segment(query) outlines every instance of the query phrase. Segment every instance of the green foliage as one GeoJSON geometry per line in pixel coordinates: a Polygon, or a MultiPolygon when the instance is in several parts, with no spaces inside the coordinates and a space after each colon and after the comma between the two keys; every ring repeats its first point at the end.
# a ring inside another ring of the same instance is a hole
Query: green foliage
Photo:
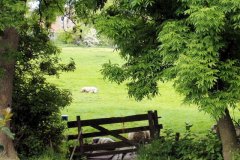
{"type": "Polygon", "coordinates": [[[238,148],[235,152],[234,150],[233,157],[233,158],[231,159],[236,160],[240,159],[240,152],[238,148]]]}
{"type": "Polygon", "coordinates": [[[17,27],[21,26],[22,22],[24,22],[24,18],[23,16],[26,10],[25,3],[24,1],[20,1],[6,0],[1,0],[0,3],[1,8],[0,13],[1,18],[0,21],[0,31],[2,31],[6,28],[11,27],[17,27]]]}
{"type": "Polygon", "coordinates": [[[65,124],[61,120],[60,110],[69,105],[72,99],[69,91],[60,89],[46,81],[46,76],[58,76],[63,71],[71,71],[75,69],[75,64],[72,60],[67,64],[63,64],[58,56],[60,51],[50,40],[48,31],[36,24],[37,22],[32,21],[32,23],[25,24],[25,30],[20,32],[20,38],[19,53],[16,64],[15,73],[13,99],[13,115],[12,120],[13,132],[16,134],[15,143],[16,148],[19,154],[23,159],[35,155],[39,155],[46,151],[46,147],[50,147],[55,151],[59,151],[64,138],[63,133],[65,128],[65,124]]]}
{"type": "Polygon", "coordinates": [[[100,42],[99,45],[105,47],[113,47],[113,43],[111,39],[110,39],[104,35],[98,34],[98,38],[100,42]]]}
{"type": "MultiPolygon", "coordinates": [[[[128,3],[124,1],[118,1],[108,8],[102,13],[102,16],[97,19],[96,26],[102,33],[113,39],[113,43],[115,43],[120,51],[120,54],[127,62],[121,66],[107,64],[102,67],[104,67],[102,72],[105,78],[108,78],[118,83],[122,83],[125,79],[128,83],[127,82],[127,86],[129,90],[129,95],[134,97],[138,100],[142,100],[145,96],[149,97],[156,96],[158,92],[157,84],[159,80],[163,80],[162,75],[162,71],[170,65],[162,63],[162,55],[160,55],[158,51],[158,47],[160,44],[157,40],[158,32],[157,34],[157,29],[161,22],[158,11],[158,7],[162,6],[161,2],[145,1],[133,1],[132,3],[128,3]],[[118,70],[118,72],[114,71],[118,70]]],[[[160,10],[164,13],[166,17],[169,16],[166,12],[166,10],[160,10]]],[[[165,4],[170,5],[170,2],[165,4]]],[[[174,9],[175,7],[171,8],[174,9]]]]}
{"type": "MultiPolygon", "coordinates": [[[[3,134],[7,135],[9,138],[14,139],[14,134],[10,131],[9,127],[6,126],[7,124],[11,119],[12,115],[11,110],[10,108],[5,108],[7,109],[1,109],[0,112],[0,132],[3,134]]],[[[1,154],[4,150],[4,145],[0,144],[0,156],[1,154]]]]}
{"type": "Polygon", "coordinates": [[[30,160],[66,160],[66,159],[65,155],[54,152],[51,148],[44,148],[47,150],[40,156],[35,156],[27,159],[30,160]]]}
{"type": "MultiPolygon", "coordinates": [[[[239,43],[240,37],[239,31],[233,27],[234,22],[225,20],[235,15],[236,9],[226,7],[232,3],[230,2],[227,4],[223,5],[223,1],[206,1],[203,3],[199,3],[191,1],[185,3],[189,8],[182,13],[187,17],[179,21],[178,19],[163,24],[163,28],[160,32],[159,36],[159,40],[161,43],[160,53],[164,55],[164,56],[174,51],[174,57],[169,57],[167,55],[166,63],[174,63],[173,67],[169,70],[176,75],[174,76],[176,89],[186,97],[184,101],[198,104],[201,109],[211,114],[212,116],[217,117],[223,113],[226,107],[234,107],[238,101],[240,96],[240,93],[238,89],[240,84],[238,73],[240,65],[238,53],[240,49],[237,44],[239,43]],[[235,35],[235,38],[230,38],[229,35],[235,35]],[[179,45],[170,46],[176,43],[179,45]],[[175,59],[169,61],[171,58],[175,59]]],[[[237,4],[235,7],[239,7],[237,4]]]]}
{"type": "MultiPolygon", "coordinates": [[[[71,103],[71,94],[67,91],[58,89],[57,87],[46,82],[46,76],[51,75],[58,76],[61,71],[71,71],[75,69],[75,63],[71,60],[69,64],[61,64],[60,60],[58,57],[59,49],[53,45],[49,39],[51,23],[55,21],[56,17],[61,13],[64,14],[65,5],[67,1],[70,8],[71,2],[76,5],[80,2],[86,5],[88,4],[84,1],[59,0],[55,1],[51,0],[37,0],[39,6],[33,11],[28,10],[27,1],[1,0],[0,4],[1,8],[0,13],[0,33],[11,27],[17,30],[20,37],[20,43],[18,47],[18,53],[14,54],[9,52],[7,58],[11,58],[16,64],[13,98],[13,109],[14,115],[12,121],[13,130],[16,134],[15,145],[18,151],[22,157],[28,157],[33,155],[40,154],[45,151],[46,145],[54,149],[54,150],[59,148],[63,139],[63,134],[64,126],[60,119],[60,110],[71,103]]],[[[96,9],[102,6],[103,1],[97,1],[94,4],[90,3],[96,9]]],[[[10,135],[9,129],[3,127],[4,132],[10,135]]],[[[0,46],[4,44],[0,41],[0,46]]],[[[4,58],[1,54],[0,58],[4,58]]]]}
{"type": "Polygon", "coordinates": [[[102,73],[107,78],[118,83],[127,82],[129,94],[139,100],[145,97],[151,97],[158,94],[158,82],[168,80],[174,81],[174,85],[177,91],[185,96],[185,102],[197,104],[200,109],[210,114],[215,118],[221,116],[227,107],[235,107],[240,98],[240,81],[239,77],[240,57],[239,53],[240,49],[239,45],[240,41],[239,18],[240,9],[239,2],[223,0],[208,0],[200,1],[186,0],[176,1],[136,0],[130,2],[121,0],[114,3],[103,11],[102,15],[97,18],[96,27],[104,34],[113,40],[120,51],[120,55],[127,61],[122,65],[108,64],[104,65],[102,73]],[[113,73],[117,70],[119,72],[113,73]]]}
{"type": "Polygon", "coordinates": [[[71,5],[74,6],[75,13],[79,20],[80,19],[82,21],[86,22],[90,22],[88,21],[93,17],[95,12],[99,9],[103,8],[105,3],[108,1],[106,0],[75,0],[71,2],[71,5]]]}
{"type": "Polygon", "coordinates": [[[90,25],[84,25],[82,24],[81,26],[75,27],[71,30],[61,32],[57,33],[57,40],[54,42],[60,42],[64,44],[70,44],[80,46],[85,46],[89,47],[96,46],[112,46],[112,42],[106,36],[98,34],[94,28],[90,25]]]}
{"type": "Polygon", "coordinates": [[[1,127],[1,132],[5,134],[12,139],[14,139],[14,135],[8,127],[1,127]]]}
{"type": "Polygon", "coordinates": [[[223,160],[221,153],[222,147],[221,149],[221,144],[218,138],[215,134],[209,132],[209,133],[201,137],[196,136],[195,134],[191,133],[190,128],[187,129],[190,129],[185,132],[185,133],[181,135],[179,140],[177,142],[175,139],[175,135],[173,131],[174,130],[169,129],[164,131],[165,136],[152,142],[151,144],[141,148],[138,152],[139,156],[138,157],[139,160],[177,160],[175,159],[184,160],[223,160]]]}
{"type": "Polygon", "coordinates": [[[12,115],[11,110],[10,108],[5,108],[7,109],[2,109],[0,112],[0,133],[1,131],[4,135],[5,134],[12,139],[14,139],[14,134],[10,131],[9,127],[6,126],[7,124],[11,119],[12,115]]]}
{"type": "Polygon", "coordinates": [[[58,33],[58,40],[64,43],[65,44],[74,44],[75,40],[74,42],[74,36],[73,38],[74,35],[70,32],[62,32],[58,33]]]}
{"type": "MultiPolygon", "coordinates": [[[[109,117],[122,116],[146,113],[147,110],[157,110],[161,117],[160,121],[166,128],[170,127],[178,132],[182,132],[185,130],[183,125],[186,120],[194,124],[195,124],[192,129],[194,133],[201,134],[205,133],[215,122],[211,119],[209,115],[202,112],[198,112],[197,106],[182,104],[183,97],[176,92],[173,87],[171,82],[158,85],[160,86],[161,94],[151,99],[145,99],[139,102],[127,96],[127,92],[126,85],[123,83],[119,85],[115,83],[105,80],[103,78],[99,71],[103,63],[105,63],[111,60],[111,64],[120,64],[124,63],[118,53],[112,48],[102,48],[98,47],[94,48],[78,47],[63,47],[61,55],[61,59],[66,60],[72,57],[77,65],[75,72],[63,73],[58,78],[54,77],[48,77],[48,81],[64,89],[69,89],[71,92],[73,97],[73,101],[70,106],[67,107],[62,110],[62,114],[66,114],[69,116],[69,120],[76,120],[76,115],[80,115],[82,119],[92,119],[104,117],[109,117]],[[81,88],[90,85],[96,86],[100,91],[96,94],[85,94],[80,92],[81,88]]],[[[125,123],[123,127],[135,127],[140,124],[134,123],[127,124],[125,123]]],[[[92,131],[95,129],[88,128],[86,132],[92,131]]],[[[146,125],[143,121],[140,125],[146,125]]],[[[235,116],[239,115],[237,111],[235,116]]]]}

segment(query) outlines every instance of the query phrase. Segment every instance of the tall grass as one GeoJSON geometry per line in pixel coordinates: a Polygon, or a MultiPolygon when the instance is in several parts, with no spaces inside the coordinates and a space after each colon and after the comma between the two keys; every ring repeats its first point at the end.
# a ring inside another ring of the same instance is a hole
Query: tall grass
{"type": "Polygon", "coordinates": [[[53,151],[53,150],[49,148],[50,149],[47,149],[45,153],[43,155],[35,157],[30,158],[27,160],[65,160],[67,159],[65,155],[63,154],[57,153],[53,151]]]}

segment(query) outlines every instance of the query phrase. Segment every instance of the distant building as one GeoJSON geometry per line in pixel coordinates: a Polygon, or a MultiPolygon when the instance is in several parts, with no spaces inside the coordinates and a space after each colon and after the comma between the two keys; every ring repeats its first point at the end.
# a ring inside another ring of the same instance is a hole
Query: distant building
{"type": "MultiPolygon", "coordinates": [[[[56,19],[56,21],[51,25],[51,29],[52,33],[51,38],[54,38],[56,35],[56,33],[66,30],[72,29],[75,25],[68,17],[60,16],[59,15],[56,19]]],[[[35,0],[36,1],[32,1],[28,2],[28,6],[31,13],[32,12],[38,9],[39,7],[39,1],[35,0]]]]}
{"type": "Polygon", "coordinates": [[[54,33],[60,32],[66,30],[72,29],[75,25],[69,18],[62,16],[58,16],[60,17],[57,17],[55,22],[51,25],[51,28],[54,33]]]}
{"type": "Polygon", "coordinates": [[[63,16],[59,16],[55,19],[57,20],[51,25],[51,33],[52,31],[50,38],[52,39],[56,39],[57,37],[57,33],[72,29],[75,25],[69,18],[63,16]]]}

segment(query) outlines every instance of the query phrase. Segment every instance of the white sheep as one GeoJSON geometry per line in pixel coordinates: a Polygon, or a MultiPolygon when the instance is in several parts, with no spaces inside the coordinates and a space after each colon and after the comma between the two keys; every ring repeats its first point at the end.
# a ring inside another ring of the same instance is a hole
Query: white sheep
{"type": "Polygon", "coordinates": [[[150,132],[148,131],[141,131],[137,132],[132,132],[128,134],[128,139],[131,140],[135,141],[139,143],[144,142],[146,140],[150,139],[150,132]]]}
{"type": "Polygon", "coordinates": [[[98,89],[97,88],[92,86],[87,86],[89,87],[83,87],[81,90],[81,92],[88,93],[97,93],[98,91],[98,89]]]}
{"type": "MultiPolygon", "coordinates": [[[[122,154],[121,153],[112,155],[106,155],[102,156],[90,157],[93,159],[100,159],[98,160],[102,159],[115,160],[131,160],[136,159],[136,153],[134,152],[130,153],[122,154]]],[[[115,141],[110,138],[100,137],[96,137],[95,139],[94,137],[92,143],[95,144],[100,144],[111,143],[115,141]]],[[[126,149],[132,149],[136,147],[125,147],[123,148],[117,148],[114,150],[118,151],[126,149]]],[[[97,150],[99,151],[94,151],[91,153],[99,153],[104,152],[107,150],[103,151],[105,150],[97,150]]]]}
{"type": "Polygon", "coordinates": [[[110,138],[100,137],[94,137],[93,140],[93,142],[91,143],[96,144],[103,144],[107,143],[116,142],[110,138]]]}

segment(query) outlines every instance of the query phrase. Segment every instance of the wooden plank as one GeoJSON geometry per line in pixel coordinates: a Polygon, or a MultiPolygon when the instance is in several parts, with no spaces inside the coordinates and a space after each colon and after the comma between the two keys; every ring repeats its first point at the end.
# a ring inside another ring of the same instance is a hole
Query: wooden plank
{"type": "Polygon", "coordinates": [[[110,135],[115,137],[116,138],[120,139],[121,140],[127,144],[134,145],[136,145],[131,142],[126,138],[118,134],[115,134],[101,126],[97,125],[93,125],[93,123],[91,126],[97,129],[102,132],[110,135]]]}
{"type": "MultiPolygon", "coordinates": [[[[125,143],[121,141],[119,142],[114,142],[102,144],[87,144],[83,145],[83,148],[85,152],[93,151],[104,150],[113,150],[117,148],[128,147],[133,147],[133,146],[125,143]]],[[[76,150],[76,154],[78,152],[80,152],[80,146],[77,146],[76,150]]],[[[70,146],[69,151],[72,151],[73,149],[73,147],[71,147],[70,146]]],[[[147,143],[148,143],[151,141],[149,140],[144,141],[147,143]]],[[[130,142],[138,144],[136,142],[132,141],[130,142]]],[[[138,145],[134,146],[135,147],[138,148],[138,145]]]]}
{"type": "Polygon", "coordinates": [[[77,116],[77,118],[78,130],[79,138],[80,150],[80,154],[83,154],[84,151],[82,145],[83,147],[83,142],[82,129],[81,121],[80,116],[77,116]]]}
{"type": "Polygon", "coordinates": [[[109,151],[97,153],[84,153],[85,156],[90,157],[94,157],[106,155],[110,155],[121,154],[121,153],[123,154],[126,153],[135,152],[138,150],[135,148],[133,149],[129,149],[119,150],[109,151]]]}
{"type": "Polygon", "coordinates": [[[122,142],[115,142],[103,144],[96,144],[98,145],[94,144],[90,145],[85,145],[83,146],[86,151],[91,151],[106,150],[115,150],[117,148],[127,147],[131,147],[132,145],[127,144],[121,141],[122,142]]]}
{"type": "MultiPolygon", "coordinates": [[[[119,134],[134,132],[145,131],[149,130],[149,126],[145,126],[141,127],[127,128],[124,129],[110,130],[108,131],[111,131],[112,133],[119,134]]],[[[98,132],[94,132],[90,133],[84,133],[81,135],[85,138],[88,138],[101,136],[105,136],[109,135],[108,133],[98,132]]],[[[77,136],[79,135],[68,135],[67,138],[67,140],[72,140],[77,139],[77,136]]],[[[158,128],[162,129],[162,124],[160,124],[159,123],[158,128]]]]}
{"type": "MultiPolygon", "coordinates": [[[[86,120],[82,120],[81,123],[82,127],[85,126],[91,126],[93,124],[100,125],[104,124],[121,123],[126,122],[141,121],[146,120],[148,119],[148,115],[146,114],[138,114],[140,115],[136,115],[121,117],[104,118],[96,119],[86,120]]],[[[70,121],[67,123],[68,127],[68,128],[72,128],[77,127],[77,121],[70,121]]]]}
{"type": "Polygon", "coordinates": [[[153,112],[152,111],[148,111],[148,118],[149,126],[150,136],[152,140],[154,137],[155,129],[153,117],[153,112]]]}
{"type": "MultiPolygon", "coordinates": [[[[91,126],[99,130],[100,132],[85,133],[79,134],[82,136],[79,140],[79,142],[80,146],[75,147],[76,151],[74,155],[78,155],[78,157],[86,156],[90,157],[89,156],[93,157],[109,155],[132,152],[137,150],[138,145],[135,141],[130,141],[121,135],[120,134],[132,132],[136,132],[140,131],[149,130],[150,132],[151,138],[150,140],[146,140],[145,142],[149,142],[157,135],[159,135],[162,125],[158,123],[158,118],[157,111],[148,111],[148,114],[144,114],[122,117],[104,118],[88,120],[83,120],[81,121],[79,116],[77,117],[77,121],[72,121],[68,122],[68,126],[69,128],[78,127],[78,133],[81,133],[83,125],[84,126],[91,126]],[[108,124],[128,122],[138,121],[142,121],[144,120],[148,120],[149,124],[148,126],[144,126],[129,128],[110,130],[107,129],[99,125],[104,124],[108,124]],[[87,145],[83,143],[83,138],[87,138],[100,136],[104,136],[106,135],[110,135],[115,137],[121,140],[120,142],[116,142],[103,144],[93,144],[87,145]],[[124,147],[128,147],[133,146],[137,147],[133,149],[118,150],[114,150],[114,149],[119,148],[123,149],[124,147]],[[105,150],[107,150],[106,151],[99,153],[90,153],[93,151],[99,151],[105,150]],[[156,131],[158,133],[155,135],[156,131]]],[[[78,139],[78,135],[69,135],[67,140],[78,139]]],[[[73,151],[73,147],[69,149],[73,151]]]]}
{"type": "Polygon", "coordinates": [[[155,132],[154,137],[157,138],[160,136],[160,129],[158,119],[158,115],[156,109],[153,113],[153,119],[155,131],[153,132],[155,132]]]}
{"type": "MultiPolygon", "coordinates": [[[[81,155],[84,157],[85,156],[88,158],[86,159],[91,159],[91,158],[95,159],[94,157],[98,158],[96,157],[100,156],[111,155],[121,154],[125,154],[128,153],[135,152],[138,150],[136,149],[126,149],[122,150],[108,151],[107,151],[96,153],[84,153],[84,155],[81,155]]],[[[82,156],[78,153],[77,152],[74,156],[75,158],[79,158],[77,157],[82,156]]]]}
{"type": "Polygon", "coordinates": [[[180,137],[180,133],[178,131],[175,135],[175,141],[179,141],[180,137]]]}
{"type": "MultiPolygon", "coordinates": [[[[83,152],[83,146],[82,148],[83,144],[82,131],[81,127],[81,123],[80,116],[77,116],[78,129],[78,133],[77,140],[79,141],[80,147],[79,149],[80,155],[81,156],[79,157],[80,159],[83,152]]],[[[70,152],[71,154],[69,159],[72,160],[75,154],[77,147],[76,145],[75,145],[70,152]]]]}
{"type": "MultiPolygon", "coordinates": [[[[149,126],[143,126],[141,127],[126,128],[122,129],[110,130],[108,130],[114,134],[121,134],[133,132],[136,132],[149,130],[149,126]]],[[[105,136],[110,134],[107,133],[99,132],[94,132],[90,133],[86,133],[82,135],[84,136],[82,137],[87,138],[101,136],[105,136]]]]}
{"type": "MultiPolygon", "coordinates": [[[[143,127],[138,127],[126,128],[122,129],[110,130],[109,131],[115,134],[120,134],[133,132],[144,131],[149,130],[149,126],[141,126],[143,127]]],[[[86,138],[94,137],[103,136],[109,135],[108,133],[98,132],[93,132],[91,133],[83,133],[83,137],[86,138]]],[[[68,135],[68,140],[70,140],[77,139],[77,135],[68,135]]],[[[159,127],[160,129],[162,125],[159,125],[159,127]]]]}
{"type": "MultiPolygon", "coordinates": [[[[113,150],[117,148],[130,147],[134,147],[138,148],[139,146],[139,144],[137,142],[133,141],[130,142],[137,145],[131,145],[121,141],[119,142],[114,142],[102,144],[96,144],[98,145],[94,144],[84,145],[83,147],[85,151],[91,151],[106,150],[113,150]]],[[[148,143],[151,141],[149,140],[144,141],[147,143],[148,143]]]]}

